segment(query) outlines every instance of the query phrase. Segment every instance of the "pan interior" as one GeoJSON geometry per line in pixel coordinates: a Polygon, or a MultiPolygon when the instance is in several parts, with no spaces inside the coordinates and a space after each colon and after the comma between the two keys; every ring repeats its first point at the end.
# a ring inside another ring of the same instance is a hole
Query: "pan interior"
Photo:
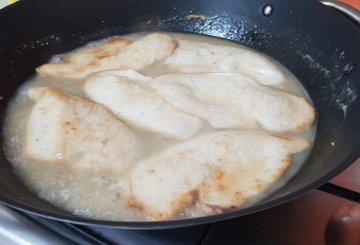
{"type": "MultiPolygon", "coordinates": [[[[32,88],[41,87],[49,87],[56,88],[65,93],[78,96],[86,99],[83,89],[84,82],[60,78],[55,78],[40,76],[36,76],[23,84],[19,89],[16,95],[9,104],[3,132],[5,141],[5,146],[4,150],[7,157],[12,164],[14,171],[25,184],[36,195],[58,207],[80,216],[97,219],[120,220],[130,220],[135,221],[144,219],[143,215],[135,210],[124,207],[118,197],[122,191],[118,188],[114,188],[117,180],[121,178],[116,171],[101,170],[97,171],[91,170],[90,166],[80,170],[72,167],[73,163],[68,164],[57,162],[36,160],[24,154],[23,140],[26,134],[26,126],[29,115],[33,107],[33,102],[29,99],[27,91],[32,88]]],[[[247,202],[240,208],[248,207],[258,201],[271,194],[282,186],[299,171],[310,152],[310,148],[305,151],[294,155],[292,164],[282,177],[269,188],[247,202]]],[[[128,126],[138,137],[137,139],[142,149],[138,154],[147,156],[148,152],[162,152],[158,148],[170,149],[173,140],[167,138],[165,144],[162,135],[145,133],[130,124],[128,126]]],[[[268,57],[281,70],[285,77],[286,82],[279,84],[276,88],[310,100],[307,93],[296,78],[283,66],[268,57]]],[[[198,35],[167,33],[178,40],[192,41],[244,49],[247,48],[236,43],[217,38],[210,38],[198,35]]],[[[140,71],[143,75],[155,77],[177,71],[166,69],[160,62],[140,71]]],[[[315,136],[316,122],[310,128],[300,133],[276,133],[277,136],[303,138],[313,142],[315,136]]],[[[193,207],[178,215],[180,219],[195,217],[204,215],[202,209],[193,207]]],[[[120,37],[136,41],[149,33],[138,33],[120,37]]],[[[64,55],[57,55],[51,60],[57,60],[64,55]]],[[[89,45],[93,46],[106,40],[101,40],[89,45]]]]}
{"type": "Polygon", "coordinates": [[[182,1],[175,3],[164,1],[81,1],[59,0],[50,2],[38,0],[21,2],[0,11],[0,30],[8,35],[0,35],[1,98],[0,103],[0,116],[4,118],[6,106],[17,90],[18,86],[34,74],[34,69],[48,60],[52,55],[70,50],[85,43],[111,35],[118,35],[141,31],[162,31],[196,33],[218,37],[238,42],[265,53],[282,64],[295,75],[307,91],[317,109],[318,119],[318,128],[313,150],[304,166],[288,184],[255,206],[223,215],[180,221],[153,223],[133,223],[97,221],[75,217],[52,206],[36,197],[17,179],[4,155],[0,153],[0,186],[1,200],[7,204],[26,211],[53,218],[75,222],[127,228],[162,228],[183,226],[208,222],[240,216],[282,203],[324,183],[354,161],[359,155],[360,132],[357,127],[360,123],[360,103],[358,97],[360,86],[360,51],[357,46],[360,41],[360,32],[357,26],[345,17],[315,1],[272,1],[273,13],[267,17],[262,15],[261,10],[266,2],[260,0],[239,2],[225,1],[182,1]],[[206,16],[206,22],[188,21],[183,17],[194,13],[206,16]],[[344,72],[352,64],[353,68],[344,72]]]}

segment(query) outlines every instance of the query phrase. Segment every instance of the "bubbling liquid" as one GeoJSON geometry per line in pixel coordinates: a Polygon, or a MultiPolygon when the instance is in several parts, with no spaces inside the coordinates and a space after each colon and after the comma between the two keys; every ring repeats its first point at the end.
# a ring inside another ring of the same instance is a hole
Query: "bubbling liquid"
{"type": "MultiPolygon", "coordinates": [[[[83,89],[84,81],[74,81],[67,79],[63,79],[35,76],[20,87],[17,94],[8,107],[4,130],[5,146],[5,153],[18,176],[34,193],[56,206],[77,215],[95,219],[106,220],[139,221],[147,219],[140,211],[130,208],[122,202],[121,189],[123,185],[117,172],[113,170],[97,168],[88,168],[76,169],[70,163],[52,164],[32,159],[24,155],[22,150],[23,138],[25,133],[27,120],[34,103],[27,97],[27,90],[34,87],[44,86],[57,88],[65,93],[85,97],[83,89]]],[[[179,141],[129,126],[135,133],[141,146],[137,158],[142,159],[172,146],[179,141]]],[[[287,182],[301,167],[309,153],[310,149],[301,153],[293,155],[293,163],[282,178],[268,190],[249,201],[247,206],[267,196],[287,182]]],[[[310,100],[306,92],[294,76],[284,67],[268,57],[285,74],[286,82],[275,87],[310,100]]],[[[196,35],[171,33],[169,34],[179,40],[199,41],[215,45],[248,48],[238,44],[220,39],[196,35]]],[[[156,76],[176,72],[165,68],[159,63],[154,64],[140,71],[143,75],[156,76]]],[[[301,137],[313,142],[315,133],[315,124],[312,127],[300,133],[285,133],[279,135],[301,137]]],[[[204,211],[196,207],[186,209],[183,213],[179,214],[178,218],[191,218],[205,215],[204,211]]],[[[137,40],[146,34],[142,33],[123,36],[128,39],[137,40]]],[[[53,62],[57,61],[68,54],[54,56],[53,62]]],[[[214,131],[212,127],[208,125],[201,131],[214,131]]],[[[96,45],[104,41],[101,40],[87,45],[96,45]]]]}

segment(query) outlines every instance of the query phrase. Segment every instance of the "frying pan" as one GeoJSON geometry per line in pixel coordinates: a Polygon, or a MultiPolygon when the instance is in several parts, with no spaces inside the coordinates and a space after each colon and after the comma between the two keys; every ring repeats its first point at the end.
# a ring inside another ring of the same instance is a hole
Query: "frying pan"
{"type": "Polygon", "coordinates": [[[118,35],[141,31],[163,31],[195,33],[223,38],[243,44],[271,56],[284,65],[299,79],[309,94],[317,110],[318,125],[317,134],[311,154],[299,172],[284,186],[269,197],[250,207],[222,214],[205,217],[171,221],[153,222],[117,222],[89,219],[75,216],[59,209],[38,198],[26,188],[13,172],[3,153],[0,153],[0,201],[14,208],[34,214],[58,220],[82,224],[135,229],[153,229],[179,227],[211,222],[242,216],[284,203],[322,185],[352,163],[360,155],[360,28],[355,22],[337,11],[315,0],[294,0],[290,1],[278,0],[196,0],[167,1],[163,0],[79,0],[75,1],[69,0],[23,0],[0,11],[0,116],[3,120],[7,102],[15,93],[20,84],[33,75],[36,67],[48,61],[53,54],[62,53],[91,41],[111,35],[118,35]],[[190,14],[204,15],[206,20],[188,20],[184,17],[190,14]]]}

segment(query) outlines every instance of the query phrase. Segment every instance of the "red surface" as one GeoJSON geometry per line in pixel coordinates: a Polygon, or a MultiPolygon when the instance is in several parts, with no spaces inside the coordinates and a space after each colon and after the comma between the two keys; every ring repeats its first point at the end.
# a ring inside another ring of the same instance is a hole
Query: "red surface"
{"type": "Polygon", "coordinates": [[[350,5],[360,10],[360,0],[341,0],[341,1],[350,5]]]}
{"type": "Polygon", "coordinates": [[[341,186],[345,188],[351,189],[355,191],[360,192],[360,157],[358,160],[354,162],[351,166],[346,169],[340,174],[331,181],[333,183],[341,186]]]}

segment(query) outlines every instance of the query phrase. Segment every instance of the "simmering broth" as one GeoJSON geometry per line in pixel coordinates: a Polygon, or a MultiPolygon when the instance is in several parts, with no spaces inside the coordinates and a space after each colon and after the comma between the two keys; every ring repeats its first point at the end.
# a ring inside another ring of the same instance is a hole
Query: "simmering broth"
{"type": "MultiPolygon", "coordinates": [[[[147,220],[148,218],[141,210],[129,207],[122,199],[122,189],[125,185],[121,180],[122,175],[127,175],[127,172],[119,174],[115,168],[87,167],[77,167],[68,162],[54,164],[31,158],[23,153],[23,144],[27,121],[34,103],[27,95],[27,91],[31,88],[44,86],[56,88],[66,93],[86,98],[86,94],[83,89],[84,81],[55,78],[37,75],[24,83],[19,89],[17,94],[8,107],[4,130],[3,129],[6,144],[4,150],[16,173],[33,192],[54,205],[77,215],[104,220],[125,220],[134,221],[147,220]]],[[[135,133],[138,143],[138,150],[134,159],[134,163],[177,145],[181,140],[158,134],[124,123],[135,133]]],[[[299,169],[308,155],[310,150],[308,149],[300,153],[293,155],[293,163],[282,178],[265,191],[249,200],[244,206],[250,205],[267,196],[287,182],[299,169]]],[[[267,57],[284,73],[286,82],[272,87],[310,100],[306,92],[298,81],[287,69],[277,62],[267,57]]],[[[196,35],[169,33],[178,40],[198,41],[210,44],[233,47],[248,48],[235,43],[219,39],[196,35]]],[[[160,62],[156,63],[138,71],[144,75],[154,77],[169,73],[173,73],[177,71],[165,66],[160,62]]],[[[314,123],[310,128],[298,133],[278,133],[277,135],[289,137],[300,137],[313,142],[315,133],[314,123]]],[[[177,218],[186,218],[202,216],[208,214],[196,205],[186,209],[177,215],[177,218]]],[[[197,134],[200,134],[217,130],[205,121],[203,126],[197,134]]],[[[144,33],[127,35],[122,37],[132,40],[137,40],[145,35],[144,33]]],[[[57,62],[68,54],[54,56],[53,62],[57,62]]],[[[104,41],[100,40],[91,44],[95,46],[104,41]]]]}

